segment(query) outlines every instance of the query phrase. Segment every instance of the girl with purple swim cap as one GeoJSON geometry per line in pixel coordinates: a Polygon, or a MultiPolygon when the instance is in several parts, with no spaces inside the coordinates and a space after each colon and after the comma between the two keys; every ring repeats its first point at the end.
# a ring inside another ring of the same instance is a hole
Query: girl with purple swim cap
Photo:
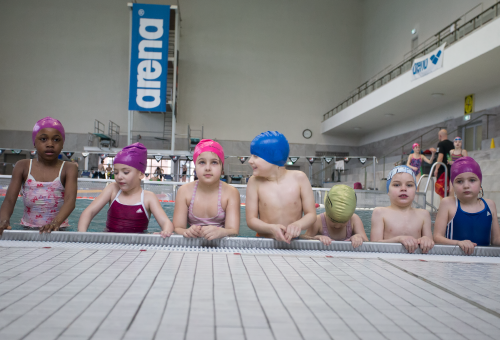
{"type": "Polygon", "coordinates": [[[86,232],[91,221],[98,212],[109,202],[109,207],[107,215],[106,227],[105,231],[121,233],[142,233],[146,232],[151,214],[152,213],[162,229],[161,236],[165,238],[171,236],[173,229],[173,225],[161,206],[157,197],[153,192],[144,190],[140,187],[147,167],[147,149],[142,143],[135,143],[124,148],[115,156],[114,163],[114,170],[115,182],[107,186],[103,191],[82,213],[78,225],[78,231],[82,232],[86,232]]]}
{"type": "Polygon", "coordinates": [[[193,159],[198,180],[184,185],[179,189],[176,198],[174,217],[175,232],[189,238],[201,237],[210,240],[216,239],[231,235],[239,234],[240,216],[240,194],[236,188],[225,183],[220,180],[223,171],[224,161],[224,151],[221,145],[215,141],[208,139],[203,139],[196,146],[193,155],[193,159]]]}
{"type": "Polygon", "coordinates": [[[479,246],[500,245],[500,228],[497,217],[497,210],[494,201],[481,197],[479,199],[479,192],[483,197],[481,184],[482,180],[482,173],[479,165],[475,160],[470,157],[461,157],[455,161],[451,167],[451,173],[450,177],[455,193],[455,198],[451,197],[444,198],[441,202],[435,223],[434,232],[434,239],[437,244],[458,245],[465,254],[469,255],[473,254],[475,246],[479,246]]]}
{"type": "Polygon", "coordinates": [[[22,187],[22,193],[24,205],[24,213],[20,224],[30,228],[35,228],[42,232],[56,231],[69,225],[67,219],[75,207],[78,171],[76,166],[64,166],[65,162],[57,159],[63,148],[65,136],[64,128],[59,120],[47,116],[35,124],[32,134],[32,140],[37,152],[37,158],[30,160],[21,160],[15,164],[11,182],[7,191],[5,199],[0,210],[0,236],[4,229],[10,229],[10,219],[19,193],[22,187]]]}

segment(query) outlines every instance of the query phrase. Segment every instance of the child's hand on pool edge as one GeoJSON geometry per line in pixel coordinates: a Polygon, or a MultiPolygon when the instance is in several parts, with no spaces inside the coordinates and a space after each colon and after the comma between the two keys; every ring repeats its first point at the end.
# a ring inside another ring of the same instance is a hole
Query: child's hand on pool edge
{"type": "Polygon", "coordinates": [[[197,238],[202,237],[202,231],[201,233],[202,227],[199,225],[192,225],[185,231],[183,236],[189,238],[197,238]]]}
{"type": "Polygon", "coordinates": [[[210,241],[211,240],[217,239],[226,236],[225,231],[224,229],[216,226],[211,225],[207,225],[202,227],[201,230],[202,237],[210,241]]]}
{"type": "Polygon", "coordinates": [[[463,241],[459,241],[457,244],[462,250],[466,255],[472,255],[474,251],[474,249],[477,245],[477,243],[472,242],[469,240],[465,240],[463,241]]]}
{"type": "Polygon", "coordinates": [[[353,247],[354,248],[356,248],[362,245],[363,243],[363,237],[361,235],[357,234],[353,235],[352,235],[350,239],[348,240],[350,240],[353,247]]]}
{"type": "Polygon", "coordinates": [[[10,221],[8,220],[3,220],[5,221],[0,221],[0,236],[2,236],[4,230],[10,230],[12,229],[10,225],[10,221]]]}
{"type": "Polygon", "coordinates": [[[285,226],[278,224],[274,224],[276,225],[272,225],[272,229],[271,229],[274,240],[275,239],[278,241],[283,241],[289,243],[291,243],[290,242],[285,235],[286,231],[287,230],[285,226]]]}
{"type": "Polygon", "coordinates": [[[301,227],[298,225],[293,223],[289,225],[288,225],[286,229],[285,236],[286,237],[288,241],[290,241],[294,238],[299,237],[301,232],[301,227]]]}
{"type": "Polygon", "coordinates": [[[330,237],[322,235],[318,235],[314,238],[322,242],[324,245],[329,246],[332,242],[333,241],[330,237]]]}
{"type": "Polygon", "coordinates": [[[40,228],[39,233],[50,233],[53,231],[58,231],[60,227],[61,223],[60,223],[56,221],[52,221],[50,224],[46,224],[41,227],[40,228]]]}
{"type": "Polygon", "coordinates": [[[422,253],[427,254],[429,250],[431,250],[434,246],[434,242],[432,238],[425,236],[422,237],[417,240],[421,249],[422,253]]]}
{"type": "Polygon", "coordinates": [[[163,230],[160,232],[154,232],[154,234],[158,234],[163,238],[170,237],[173,233],[173,231],[169,230],[163,230]]]}

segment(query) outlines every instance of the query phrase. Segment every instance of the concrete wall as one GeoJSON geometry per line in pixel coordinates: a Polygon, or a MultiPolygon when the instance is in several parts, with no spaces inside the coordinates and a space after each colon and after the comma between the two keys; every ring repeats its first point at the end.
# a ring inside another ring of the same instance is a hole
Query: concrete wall
{"type": "MultiPolygon", "coordinates": [[[[272,1],[258,0],[191,0],[180,1],[182,21],[180,44],[178,133],[185,134],[188,126],[205,126],[205,136],[225,140],[249,140],[264,130],[277,129],[286,134],[291,143],[335,143],[335,138],[325,138],[319,132],[319,119],[310,118],[329,109],[359,83],[361,55],[361,0],[276,0],[272,1]],[[307,128],[313,130],[313,137],[306,141],[301,132],[307,128]]],[[[61,119],[68,133],[86,133],[92,130],[95,117],[106,123],[111,120],[117,123],[125,134],[127,125],[129,14],[126,0],[89,0],[84,2],[73,0],[11,0],[2,2],[0,14],[0,62],[0,130],[30,131],[36,120],[48,115],[61,119]]],[[[162,117],[135,114],[135,129],[162,130],[162,117]]],[[[153,1],[166,4],[170,1],[153,1]]]]}
{"type": "MultiPolygon", "coordinates": [[[[402,61],[405,54],[411,50],[412,35],[411,30],[416,27],[419,43],[421,43],[470,10],[477,5],[483,3],[483,10],[494,4],[497,0],[426,0],[412,1],[390,0],[364,0],[363,5],[363,29],[362,72],[361,77],[363,82],[368,80],[389,66],[395,66],[402,61]]],[[[467,20],[472,19],[472,14],[478,14],[481,9],[477,9],[467,16],[467,20]]]]}

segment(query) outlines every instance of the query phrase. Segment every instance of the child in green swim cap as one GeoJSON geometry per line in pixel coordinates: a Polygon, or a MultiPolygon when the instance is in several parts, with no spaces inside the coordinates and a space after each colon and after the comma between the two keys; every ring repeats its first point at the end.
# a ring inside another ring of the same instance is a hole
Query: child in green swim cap
{"type": "Polygon", "coordinates": [[[368,241],[363,224],[359,216],[354,213],[356,206],[356,197],[354,189],[346,185],[336,185],[330,189],[325,199],[325,213],[318,215],[314,224],[310,227],[302,238],[319,240],[326,245],[330,245],[332,241],[351,241],[353,247],[356,248],[368,241]]]}

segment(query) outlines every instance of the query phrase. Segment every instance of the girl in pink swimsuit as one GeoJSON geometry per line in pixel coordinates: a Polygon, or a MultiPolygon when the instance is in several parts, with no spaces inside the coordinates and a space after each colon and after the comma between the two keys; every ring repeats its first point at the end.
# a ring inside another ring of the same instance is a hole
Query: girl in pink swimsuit
{"type": "Polygon", "coordinates": [[[419,144],[418,143],[414,143],[412,148],[413,148],[414,153],[410,154],[407,161],[407,166],[412,169],[416,177],[416,179],[417,183],[418,183],[421,176],[420,169],[422,161],[424,161],[429,164],[432,164],[433,161],[435,156],[435,152],[432,148],[432,154],[430,159],[428,159],[425,155],[421,154],[421,148],[419,144]]]}
{"type": "Polygon", "coordinates": [[[211,240],[239,233],[240,213],[240,196],[238,190],[219,180],[223,170],[224,158],[224,151],[220,144],[212,140],[204,139],[199,142],[194,151],[193,158],[198,180],[184,185],[177,192],[174,216],[175,232],[186,237],[201,237],[211,240]],[[188,223],[190,227],[186,228],[188,223]]]}
{"type": "Polygon", "coordinates": [[[64,166],[64,162],[58,159],[59,155],[63,148],[65,137],[65,131],[59,120],[47,117],[38,121],[33,128],[32,140],[37,152],[36,159],[19,161],[14,168],[12,179],[7,191],[5,199],[0,210],[0,236],[4,229],[10,229],[10,219],[21,188],[23,200],[25,206],[21,224],[30,228],[35,228],[42,232],[48,232],[55,231],[68,226],[67,219],[75,207],[78,171],[76,166],[64,166]]]}
{"type": "Polygon", "coordinates": [[[147,191],[142,189],[141,184],[147,165],[147,149],[140,143],[135,143],[124,148],[115,156],[114,163],[114,168],[115,182],[108,185],[103,191],[82,213],[78,225],[78,231],[82,232],[86,232],[91,221],[96,214],[109,202],[109,207],[107,215],[106,227],[105,231],[121,233],[143,233],[147,231],[150,216],[152,212],[162,230],[161,237],[169,237],[173,231],[173,225],[162,208],[156,196],[153,192],[147,191]]]}

